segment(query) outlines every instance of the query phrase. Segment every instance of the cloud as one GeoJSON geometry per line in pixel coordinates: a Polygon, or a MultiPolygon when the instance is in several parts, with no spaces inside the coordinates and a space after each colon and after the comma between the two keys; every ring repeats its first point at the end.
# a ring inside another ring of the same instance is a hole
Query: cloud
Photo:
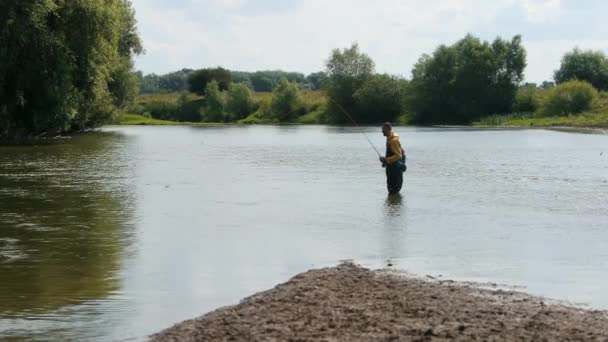
{"type": "MultiPolygon", "coordinates": [[[[498,0],[492,1],[470,0],[381,0],[372,2],[365,0],[183,0],[174,1],[147,0],[133,0],[147,54],[137,59],[137,66],[145,72],[163,73],[186,67],[196,68],[219,65],[236,70],[284,69],[308,73],[323,69],[325,61],[332,49],[346,47],[355,41],[375,60],[378,71],[409,76],[412,66],[423,53],[430,53],[440,44],[449,44],[461,38],[468,32],[489,40],[500,34],[507,38],[518,33],[522,33],[530,56],[528,72],[537,81],[550,78],[553,70],[547,71],[547,60],[552,63],[577,42],[576,36],[553,44],[551,40],[558,40],[567,29],[557,21],[568,17],[568,12],[580,20],[590,21],[589,13],[597,17],[598,26],[603,21],[593,8],[577,12],[578,7],[569,2],[557,0],[498,0]],[[555,31],[545,32],[541,29],[545,25],[554,25],[555,31]],[[535,38],[530,40],[525,39],[528,33],[535,38]],[[542,61],[543,50],[546,60],[542,61]]],[[[597,39],[588,46],[602,46],[597,39]]]]}
{"type": "Polygon", "coordinates": [[[531,22],[544,22],[550,20],[557,20],[561,11],[561,0],[521,0],[521,5],[524,9],[526,14],[526,18],[531,22]]]}

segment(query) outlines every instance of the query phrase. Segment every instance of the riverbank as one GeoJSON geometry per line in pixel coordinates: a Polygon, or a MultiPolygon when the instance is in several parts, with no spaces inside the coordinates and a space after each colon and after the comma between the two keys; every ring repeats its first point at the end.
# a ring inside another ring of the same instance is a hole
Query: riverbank
{"type": "Polygon", "coordinates": [[[520,127],[525,128],[572,128],[595,129],[608,129],[608,112],[591,112],[573,115],[550,117],[536,117],[531,113],[522,113],[506,115],[494,115],[472,123],[472,126],[482,128],[516,128],[520,127]]]}
{"type": "MultiPolygon", "coordinates": [[[[470,125],[434,125],[429,127],[450,128],[512,129],[510,128],[535,129],[551,129],[577,132],[584,131],[603,131],[608,130],[608,116],[604,122],[595,116],[595,120],[590,120],[576,116],[560,118],[540,118],[518,119],[508,119],[497,121],[482,121],[476,122],[470,125]]],[[[256,122],[252,120],[230,123],[183,122],[153,119],[142,115],[134,114],[123,114],[114,125],[141,125],[172,126],[180,125],[189,126],[210,126],[233,125],[268,124],[278,124],[280,123],[262,122],[256,122]]],[[[292,123],[282,123],[293,125],[304,125],[317,124],[315,116],[319,113],[310,113],[313,115],[304,115],[298,122],[292,123]]]]}
{"type": "Polygon", "coordinates": [[[450,281],[432,281],[407,277],[384,270],[373,271],[350,264],[343,264],[336,267],[313,270],[300,274],[271,290],[259,293],[245,299],[238,305],[218,309],[199,318],[183,322],[152,336],[151,341],[228,340],[232,341],[277,340],[385,341],[434,340],[450,339],[467,340],[608,340],[608,312],[589,311],[563,305],[514,291],[481,289],[469,284],[462,284],[450,281]]]}

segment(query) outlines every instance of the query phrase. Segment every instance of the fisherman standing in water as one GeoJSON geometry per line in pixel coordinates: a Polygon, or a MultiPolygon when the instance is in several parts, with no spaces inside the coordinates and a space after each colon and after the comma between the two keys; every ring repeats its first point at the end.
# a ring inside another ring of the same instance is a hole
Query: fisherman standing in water
{"type": "Polygon", "coordinates": [[[386,136],[386,152],[385,157],[380,157],[380,162],[382,163],[382,167],[386,168],[387,184],[388,191],[390,195],[398,194],[402,187],[403,181],[403,174],[406,169],[405,159],[406,161],[405,153],[400,143],[399,136],[393,131],[390,123],[387,122],[383,124],[382,129],[383,135],[386,136]]]}

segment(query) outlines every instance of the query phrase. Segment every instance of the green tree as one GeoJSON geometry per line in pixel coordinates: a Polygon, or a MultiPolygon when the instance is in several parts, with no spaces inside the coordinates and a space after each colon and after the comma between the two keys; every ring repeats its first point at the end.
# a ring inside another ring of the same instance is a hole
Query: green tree
{"type": "Polygon", "coordinates": [[[432,56],[424,55],[417,63],[412,71],[411,92],[409,105],[414,114],[414,120],[420,123],[468,123],[485,115],[506,113],[511,111],[517,89],[523,78],[523,71],[526,65],[526,53],[521,44],[521,36],[515,36],[510,42],[498,38],[491,43],[485,42],[471,35],[467,36],[450,47],[443,45],[436,49],[432,56]]]}
{"type": "Polygon", "coordinates": [[[563,83],[551,89],[542,103],[539,112],[541,116],[557,116],[582,113],[591,109],[598,96],[597,90],[588,82],[574,80],[563,83]]]}
{"type": "Polygon", "coordinates": [[[283,78],[279,82],[272,94],[272,100],[271,107],[273,115],[281,122],[292,121],[297,115],[296,110],[298,106],[299,98],[297,85],[293,82],[289,82],[287,79],[283,78]]]}
{"type": "Polygon", "coordinates": [[[312,90],[316,90],[320,89],[324,86],[327,81],[328,77],[326,73],[321,71],[322,72],[318,72],[312,73],[306,77],[306,81],[310,84],[311,84],[311,88],[312,90]]]}
{"type": "Polygon", "coordinates": [[[574,50],[565,54],[562,59],[560,69],[554,72],[554,77],[557,84],[563,83],[572,80],[586,81],[590,83],[596,88],[602,90],[608,90],[608,58],[603,52],[590,50],[584,51],[575,48],[574,50]]]}
{"type": "Polygon", "coordinates": [[[358,44],[352,44],[351,47],[342,50],[334,49],[326,65],[326,74],[329,76],[326,84],[327,93],[331,100],[328,109],[328,121],[336,123],[346,123],[350,121],[345,116],[337,106],[336,103],[338,104],[348,112],[356,119],[363,115],[362,111],[357,110],[354,95],[362,86],[374,73],[374,62],[365,54],[360,52],[358,44]]]}
{"type": "Polygon", "coordinates": [[[405,98],[407,90],[407,81],[385,74],[380,75],[375,75],[371,77],[355,92],[354,97],[356,106],[361,114],[359,118],[360,123],[365,123],[394,122],[404,111],[405,98]]]}
{"type": "Polygon", "coordinates": [[[554,82],[547,81],[543,81],[540,87],[545,90],[550,89],[556,86],[554,82]]]}
{"type": "Polygon", "coordinates": [[[206,101],[205,105],[204,110],[203,120],[207,122],[222,122],[226,120],[225,114],[225,110],[226,102],[224,94],[220,89],[219,82],[215,80],[211,80],[207,85],[205,90],[206,96],[206,101]]]}
{"type": "Polygon", "coordinates": [[[229,121],[237,121],[244,118],[254,111],[254,103],[252,97],[251,90],[246,85],[239,83],[234,83],[229,86],[227,94],[226,105],[226,110],[229,121]]]}
{"type": "Polygon", "coordinates": [[[137,34],[134,13],[129,0],[76,0],[72,1],[4,0],[0,5],[0,139],[38,134],[42,132],[57,132],[95,127],[111,120],[118,109],[133,100],[138,83],[133,71],[133,56],[142,52],[142,45],[137,34]]]}
{"type": "Polygon", "coordinates": [[[197,70],[191,73],[188,77],[189,90],[194,93],[204,95],[207,87],[210,82],[215,81],[217,82],[220,90],[227,90],[229,86],[232,81],[232,75],[230,71],[225,69],[221,67],[213,68],[203,69],[197,70]]]}
{"type": "Polygon", "coordinates": [[[251,83],[253,87],[254,90],[258,92],[270,92],[274,89],[275,83],[272,78],[265,74],[261,72],[257,72],[252,75],[251,76],[251,83]]]}

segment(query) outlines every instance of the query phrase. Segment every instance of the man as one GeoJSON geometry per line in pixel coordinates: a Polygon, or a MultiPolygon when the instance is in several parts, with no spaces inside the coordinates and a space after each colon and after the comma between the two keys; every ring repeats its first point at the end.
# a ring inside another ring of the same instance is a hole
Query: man
{"type": "Polygon", "coordinates": [[[380,157],[380,162],[382,163],[382,167],[386,168],[387,184],[388,191],[390,195],[397,194],[401,190],[403,182],[403,173],[406,169],[405,162],[405,153],[401,146],[398,135],[394,132],[393,132],[391,124],[387,122],[383,124],[382,129],[383,135],[386,136],[386,153],[385,157],[380,157]]]}

